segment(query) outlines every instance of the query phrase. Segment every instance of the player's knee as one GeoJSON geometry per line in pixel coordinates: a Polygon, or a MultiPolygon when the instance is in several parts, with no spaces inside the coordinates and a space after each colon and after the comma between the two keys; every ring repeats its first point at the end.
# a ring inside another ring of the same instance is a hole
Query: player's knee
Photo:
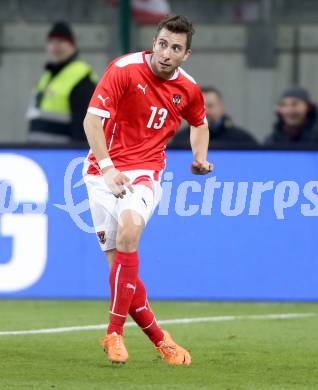
{"type": "Polygon", "coordinates": [[[144,223],[141,216],[137,213],[131,210],[126,210],[121,213],[119,220],[119,225],[117,233],[116,242],[116,248],[121,251],[128,252],[133,252],[138,249],[138,245],[139,239],[144,227],[144,223]]]}
{"type": "Polygon", "coordinates": [[[125,252],[133,252],[137,250],[138,246],[139,237],[139,233],[133,228],[127,227],[123,227],[123,228],[119,230],[117,234],[116,247],[119,250],[125,252]]]}

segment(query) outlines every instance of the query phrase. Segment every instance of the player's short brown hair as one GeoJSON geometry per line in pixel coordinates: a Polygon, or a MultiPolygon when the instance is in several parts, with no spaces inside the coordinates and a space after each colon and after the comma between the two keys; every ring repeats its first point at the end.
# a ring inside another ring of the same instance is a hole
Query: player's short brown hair
{"type": "Polygon", "coordinates": [[[190,49],[192,40],[192,37],[195,32],[194,26],[193,25],[191,21],[186,17],[182,15],[178,15],[176,16],[169,16],[162,20],[158,26],[157,28],[156,37],[157,37],[160,31],[164,28],[171,32],[176,33],[186,33],[187,35],[186,50],[190,49]]]}

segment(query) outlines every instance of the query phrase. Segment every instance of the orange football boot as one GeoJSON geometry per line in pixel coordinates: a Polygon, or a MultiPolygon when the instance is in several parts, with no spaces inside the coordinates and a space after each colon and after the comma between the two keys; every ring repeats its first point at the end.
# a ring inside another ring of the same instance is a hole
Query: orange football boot
{"type": "Polygon", "coordinates": [[[163,331],[164,335],[164,340],[160,342],[157,347],[155,345],[155,348],[161,356],[161,358],[171,365],[191,365],[191,357],[188,351],[181,347],[176,344],[173,340],[171,336],[167,331],[163,331]]]}
{"type": "Polygon", "coordinates": [[[116,332],[113,332],[113,333],[105,336],[102,340],[102,345],[104,349],[108,356],[109,361],[113,363],[126,363],[128,359],[128,353],[124,343],[124,339],[122,335],[118,335],[116,332]]]}

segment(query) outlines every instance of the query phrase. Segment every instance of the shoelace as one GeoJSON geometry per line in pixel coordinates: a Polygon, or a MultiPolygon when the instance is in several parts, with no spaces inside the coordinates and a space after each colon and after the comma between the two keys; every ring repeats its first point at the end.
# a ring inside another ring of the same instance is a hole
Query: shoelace
{"type": "Polygon", "coordinates": [[[114,340],[115,348],[118,350],[120,350],[121,344],[121,340],[119,335],[117,336],[116,336],[114,340]]]}
{"type": "Polygon", "coordinates": [[[174,345],[170,345],[165,342],[164,342],[157,348],[160,350],[166,351],[168,353],[174,355],[176,355],[176,347],[174,345]]]}
{"type": "MultiPolygon", "coordinates": [[[[120,351],[121,349],[121,339],[119,335],[117,335],[113,338],[113,342],[112,343],[115,347],[117,351],[120,351]]],[[[102,344],[104,344],[104,343],[106,339],[107,338],[101,340],[102,344]]]]}

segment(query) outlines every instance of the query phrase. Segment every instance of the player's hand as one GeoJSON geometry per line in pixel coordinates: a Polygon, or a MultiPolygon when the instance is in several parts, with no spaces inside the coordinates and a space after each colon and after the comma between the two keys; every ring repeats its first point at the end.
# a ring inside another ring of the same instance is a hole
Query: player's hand
{"type": "Polygon", "coordinates": [[[212,164],[205,160],[206,161],[200,161],[196,160],[192,162],[191,167],[191,172],[194,174],[199,175],[203,175],[207,174],[213,170],[213,164],[212,164]]]}
{"type": "Polygon", "coordinates": [[[123,198],[126,193],[126,188],[128,188],[130,192],[134,192],[133,186],[131,185],[130,180],[128,177],[114,167],[110,167],[103,170],[103,174],[105,182],[108,187],[115,197],[119,198],[123,198]]]}

